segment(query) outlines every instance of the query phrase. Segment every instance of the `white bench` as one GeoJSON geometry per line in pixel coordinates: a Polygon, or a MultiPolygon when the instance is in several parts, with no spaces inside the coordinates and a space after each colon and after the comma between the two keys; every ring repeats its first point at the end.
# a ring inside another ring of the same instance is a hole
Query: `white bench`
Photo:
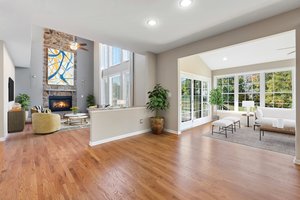
{"type": "Polygon", "coordinates": [[[231,117],[233,116],[229,117],[231,116],[227,117],[224,117],[223,120],[228,120],[233,122],[234,126],[234,130],[236,131],[236,130],[237,125],[240,129],[241,128],[240,119],[241,118],[235,117],[231,117]]]}
{"type": "Polygon", "coordinates": [[[224,134],[225,134],[226,139],[227,137],[227,132],[230,131],[233,133],[234,127],[233,128],[234,124],[233,121],[228,120],[224,119],[219,119],[221,120],[214,121],[212,124],[212,136],[213,134],[213,133],[224,134]],[[214,131],[214,127],[216,126],[219,127],[219,131],[214,131]]]}

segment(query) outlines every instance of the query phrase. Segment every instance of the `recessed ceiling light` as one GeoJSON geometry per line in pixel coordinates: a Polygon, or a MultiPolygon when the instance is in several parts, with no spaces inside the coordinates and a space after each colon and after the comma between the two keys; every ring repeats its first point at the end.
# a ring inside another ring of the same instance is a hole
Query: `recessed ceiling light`
{"type": "Polygon", "coordinates": [[[179,6],[183,8],[187,8],[188,7],[192,4],[192,0],[180,0],[179,2],[179,6]]]}
{"type": "Polygon", "coordinates": [[[146,24],[149,26],[156,26],[158,24],[157,20],[154,19],[150,19],[146,21],[146,24]]]}
{"type": "Polygon", "coordinates": [[[229,59],[227,57],[223,57],[223,61],[227,61],[229,59]]]}

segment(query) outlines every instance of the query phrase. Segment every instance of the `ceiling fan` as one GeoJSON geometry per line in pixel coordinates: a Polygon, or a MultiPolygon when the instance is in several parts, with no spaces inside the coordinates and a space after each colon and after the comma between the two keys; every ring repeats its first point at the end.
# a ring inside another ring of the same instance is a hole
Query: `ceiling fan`
{"type": "Polygon", "coordinates": [[[78,43],[75,41],[71,42],[70,43],[70,49],[75,51],[79,49],[83,50],[88,51],[88,49],[84,47],[88,46],[87,45],[86,43],[78,43]]]}
{"type": "MultiPolygon", "coordinates": [[[[284,50],[295,49],[295,46],[291,47],[289,47],[277,49],[278,50],[284,50]]],[[[290,52],[286,54],[288,55],[292,54],[296,52],[296,50],[293,50],[290,52]]]]}
{"type": "MultiPolygon", "coordinates": [[[[68,47],[72,50],[75,51],[79,49],[86,51],[88,51],[87,46],[87,44],[85,43],[78,43],[76,37],[77,36],[73,36],[72,42],[71,40],[70,42],[64,41],[60,41],[62,45],[66,48],[68,47]]],[[[45,32],[44,37],[44,39],[49,39],[53,36],[51,35],[54,34],[59,31],[55,31],[51,29],[45,29],[44,34],[45,32]]],[[[45,46],[47,46],[46,44],[45,46]]]]}

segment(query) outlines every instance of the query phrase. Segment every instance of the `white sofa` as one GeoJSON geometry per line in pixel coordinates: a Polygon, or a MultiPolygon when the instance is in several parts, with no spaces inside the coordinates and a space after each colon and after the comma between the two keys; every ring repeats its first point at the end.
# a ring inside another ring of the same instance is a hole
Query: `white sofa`
{"type": "Polygon", "coordinates": [[[255,122],[259,124],[265,124],[272,125],[272,124],[277,122],[278,119],[283,119],[284,127],[295,127],[295,118],[296,118],[295,114],[295,110],[291,109],[274,108],[258,107],[256,113],[255,112],[256,118],[255,122]]]}

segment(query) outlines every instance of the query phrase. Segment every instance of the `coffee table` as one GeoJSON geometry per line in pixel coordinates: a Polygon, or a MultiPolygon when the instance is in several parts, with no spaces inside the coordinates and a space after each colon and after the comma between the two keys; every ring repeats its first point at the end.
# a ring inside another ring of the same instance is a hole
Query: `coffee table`
{"type": "Polygon", "coordinates": [[[87,123],[87,119],[88,117],[86,113],[79,113],[75,114],[71,113],[72,114],[65,114],[64,117],[66,117],[67,121],[65,122],[69,125],[71,125],[76,123],[80,123],[82,125],[87,123]]]}
{"type": "Polygon", "coordinates": [[[261,124],[260,129],[260,138],[259,138],[261,141],[261,137],[264,136],[264,132],[266,131],[270,132],[281,133],[295,135],[295,128],[293,127],[288,127],[280,128],[271,126],[273,125],[265,124],[261,124]]]}

